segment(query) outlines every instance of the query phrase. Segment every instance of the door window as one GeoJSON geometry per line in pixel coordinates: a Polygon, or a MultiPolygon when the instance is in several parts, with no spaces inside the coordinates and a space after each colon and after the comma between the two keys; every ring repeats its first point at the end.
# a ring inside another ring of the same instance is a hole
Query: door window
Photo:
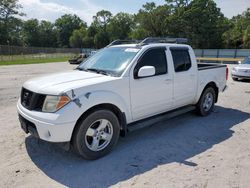
{"type": "Polygon", "coordinates": [[[176,48],[175,49],[171,49],[175,71],[176,72],[181,72],[189,70],[191,67],[191,61],[188,49],[184,49],[180,48],[181,49],[176,48]]]}
{"type": "Polygon", "coordinates": [[[151,49],[145,53],[142,57],[138,62],[134,70],[134,77],[137,78],[138,78],[138,73],[140,68],[144,66],[154,66],[156,70],[156,71],[155,75],[159,75],[166,74],[167,72],[167,63],[166,56],[165,52],[166,48],[154,48],[156,49],[151,49]]]}

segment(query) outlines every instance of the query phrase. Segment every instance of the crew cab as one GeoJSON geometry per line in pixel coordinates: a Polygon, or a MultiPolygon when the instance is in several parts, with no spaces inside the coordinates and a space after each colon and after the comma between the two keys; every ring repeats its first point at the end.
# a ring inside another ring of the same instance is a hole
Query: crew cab
{"type": "Polygon", "coordinates": [[[117,41],[99,51],[73,70],[32,79],[24,83],[17,106],[21,126],[26,133],[30,133],[34,136],[40,139],[51,142],[60,143],[65,143],[73,147],[76,152],[86,159],[96,159],[102,157],[112,150],[116,144],[120,135],[126,135],[128,127],[149,118],[153,118],[157,116],[182,107],[191,106],[195,107],[198,113],[203,116],[209,115],[218,99],[218,94],[225,90],[228,71],[226,65],[210,64],[203,63],[198,65],[196,59],[193,49],[189,45],[181,44],[183,40],[179,39],[155,38],[148,38],[139,43],[127,44],[117,41]]]}

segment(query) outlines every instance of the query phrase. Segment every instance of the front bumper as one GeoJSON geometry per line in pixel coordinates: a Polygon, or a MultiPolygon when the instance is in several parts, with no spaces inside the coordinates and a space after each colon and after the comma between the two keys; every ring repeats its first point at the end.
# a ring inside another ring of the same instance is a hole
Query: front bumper
{"type": "Polygon", "coordinates": [[[75,123],[74,121],[70,122],[63,122],[57,121],[59,118],[60,114],[47,113],[31,111],[28,110],[21,105],[20,101],[18,101],[17,108],[22,129],[27,133],[29,133],[34,136],[43,140],[50,142],[70,142],[75,123]],[[46,116],[47,114],[47,118],[46,120],[46,116]]]}
{"type": "Polygon", "coordinates": [[[249,76],[241,75],[232,74],[231,76],[234,78],[245,79],[250,79],[250,74],[249,76]]]}
{"type": "Polygon", "coordinates": [[[237,70],[237,71],[232,70],[231,76],[234,78],[246,79],[250,79],[250,72],[248,71],[241,71],[237,70]]]}

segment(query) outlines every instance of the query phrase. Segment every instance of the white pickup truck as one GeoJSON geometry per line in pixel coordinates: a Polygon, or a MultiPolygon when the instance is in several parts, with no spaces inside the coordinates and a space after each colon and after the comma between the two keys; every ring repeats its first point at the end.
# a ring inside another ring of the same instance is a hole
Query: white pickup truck
{"type": "Polygon", "coordinates": [[[211,112],[218,99],[218,94],[226,89],[226,82],[228,75],[228,70],[226,65],[211,64],[197,64],[196,58],[193,49],[188,45],[178,43],[182,40],[175,39],[174,44],[162,39],[148,38],[141,42],[134,44],[120,44],[116,41],[107,47],[99,51],[81,64],[74,70],[50,75],[33,79],[24,83],[17,106],[21,126],[26,133],[30,133],[34,136],[46,141],[59,143],[67,143],[68,146],[72,146],[76,152],[86,159],[96,159],[101,157],[110,152],[117,142],[120,135],[125,135],[129,126],[134,125],[138,122],[156,117],[164,113],[187,106],[194,106],[200,115],[205,116],[211,112]]]}

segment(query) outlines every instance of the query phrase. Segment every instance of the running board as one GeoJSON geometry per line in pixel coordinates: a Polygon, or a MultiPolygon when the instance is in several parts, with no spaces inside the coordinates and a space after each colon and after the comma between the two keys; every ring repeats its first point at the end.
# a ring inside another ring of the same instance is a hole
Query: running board
{"type": "Polygon", "coordinates": [[[195,110],[195,107],[193,106],[187,106],[185,107],[179,108],[175,110],[158,115],[138,121],[134,123],[128,125],[127,127],[129,132],[132,131],[138,130],[143,128],[148,127],[154,124],[170,119],[182,114],[188,113],[189,112],[195,110]]]}

